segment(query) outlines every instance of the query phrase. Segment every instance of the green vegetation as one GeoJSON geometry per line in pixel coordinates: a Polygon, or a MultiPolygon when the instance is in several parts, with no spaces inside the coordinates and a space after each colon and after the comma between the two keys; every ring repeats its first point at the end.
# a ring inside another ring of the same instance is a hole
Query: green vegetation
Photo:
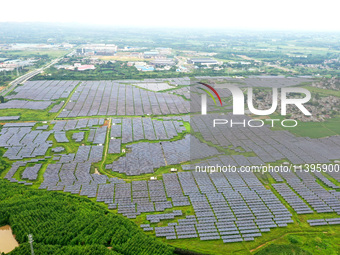
{"type": "Polygon", "coordinates": [[[4,149],[1,149],[0,152],[0,177],[1,175],[4,171],[10,167],[10,165],[7,160],[6,160],[2,157],[4,153],[4,149]]]}
{"type": "Polygon", "coordinates": [[[20,121],[45,121],[54,119],[56,117],[58,113],[51,113],[49,112],[52,108],[54,105],[59,104],[62,100],[66,100],[64,99],[59,99],[49,106],[47,109],[43,110],[20,109],[0,109],[0,116],[20,116],[20,121]]]}
{"type": "Polygon", "coordinates": [[[318,94],[322,96],[335,96],[340,97],[340,90],[331,90],[325,89],[309,86],[304,86],[304,88],[305,88],[313,94],[318,94]]]}
{"type": "MultiPolygon", "coordinates": [[[[290,128],[286,128],[281,126],[277,126],[271,129],[276,130],[286,130],[298,136],[308,137],[313,138],[319,138],[337,135],[340,135],[340,116],[337,116],[337,117],[329,119],[323,122],[304,122],[298,121],[298,125],[295,127],[290,128]]],[[[283,116],[276,116],[276,115],[272,117],[278,119],[283,119],[283,116]]]]}
{"type": "Polygon", "coordinates": [[[4,51],[0,52],[0,59],[13,60],[21,60],[35,59],[31,66],[23,66],[25,67],[20,66],[12,71],[5,71],[1,72],[0,79],[0,86],[7,86],[10,82],[14,80],[18,77],[34,69],[41,67],[53,59],[64,56],[68,52],[64,50],[51,50],[33,51],[18,50],[14,51],[4,51]]]}
{"type": "Polygon", "coordinates": [[[47,49],[49,50],[18,50],[4,51],[0,54],[0,58],[7,58],[11,59],[22,58],[49,58],[51,59],[61,57],[65,55],[68,51],[64,50],[51,50],[47,49]]]}
{"type": "Polygon", "coordinates": [[[313,254],[309,252],[304,250],[297,246],[293,245],[276,245],[272,244],[266,248],[255,254],[258,255],[268,255],[272,254],[279,255],[310,255],[313,254]]]}
{"type": "Polygon", "coordinates": [[[43,190],[37,190],[17,184],[13,184],[1,179],[0,182],[0,226],[9,224],[12,228],[17,240],[21,244],[19,248],[15,249],[11,254],[27,254],[28,250],[27,239],[27,234],[32,233],[34,237],[36,250],[36,254],[60,254],[61,250],[65,254],[101,254],[104,250],[109,252],[103,254],[134,254],[158,254],[162,255],[169,254],[173,254],[174,249],[154,238],[145,235],[135,224],[121,216],[110,212],[99,204],[92,202],[89,199],[57,192],[51,192],[43,190]],[[107,248],[112,246],[112,251],[107,248]]]}
{"type": "MultiPolygon", "coordinates": [[[[40,243],[34,243],[34,250],[36,255],[44,255],[48,254],[55,255],[63,254],[82,255],[119,255],[120,253],[111,250],[104,246],[100,245],[90,245],[74,246],[48,245],[40,243]]],[[[30,248],[28,243],[24,243],[9,254],[14,255],[25,255],[30,254],[30,248]]]]}
{"type": "MultiPolygon", "coordinates": [[[[97,65],[95,70],[77,71],[73,71],[62,69],[57,69],[53,67],[46,69],[44,73],[34,77],[35,80],[104,80],[127,79],[134,79],[157,78],[182,77],[187,75],[183,73],[178,73],[174,70],[166,72],[161,71],[143,72],[139,72],[135,67],[131,67],[127,66],[125,62],[121,61],[111,62],[110,61],[105,64],[97,65]]],[[[67,62],[63,64],[72,64],[72,62],[67,62]]],[[[74,59],[78,61],[81,61],[81,59],[74,59]]]]}

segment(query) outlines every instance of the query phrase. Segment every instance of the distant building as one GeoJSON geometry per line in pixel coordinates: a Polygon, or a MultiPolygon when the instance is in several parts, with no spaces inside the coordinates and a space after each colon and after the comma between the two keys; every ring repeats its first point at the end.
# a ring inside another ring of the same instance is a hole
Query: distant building
{"type": "Polygon", "coordinates": [[[150,63],[155,66],[157,67],[164,66],[171,66],[175,65],[175,62],[171,59],[154,59],[156,60],[152,60],[150,63]]]}
{"type": "Polygon", "coordinates": [[[93,70],[97,68],[93,65],[83,65],[79,63],[75,63],[74,65],[55,65],[54,67],[58,69],[75,70],[77,69],[78,71],[93,70]]]}
{"type": "Polygon", "coordinates": [[[75,70],[76,67],[71,65],[55,65],[54,67],[58,69],[75,70]]]}
{"type": "Polygon", "coordinates": [[[145,62],[134,62],[134,65],[137,66],[145,66],[148,64],[145,62]]]}
{"type": "Polygon", "coordinates": [[[80,65],[82,66],[78,66],[78,71],[92,70],[96,69],[94,65],[80,65]]]}
{"type": "Polygon", "coordinates": [[[189,70],[185,67],[183,66],[181,66],[177,68],[176,71],[177,72],[189,72],[189,70]]]}
{"type": "Polygon", "coordinates": [[[192,58],[194,59],[190,59],[189,58],[188,63],[193,64],[209,65],[217,64],[219,63],[215,60],[210,58],[192,58]]]}
{"type": "Polygon", "coordinates": [[[154,67],[152,66],[147,66],[143,65],[143,66],[136,65],[134,66],[138,69],[136,70],[143,71],[154,71],[154,67]]]}
{"type": "Polygon", "coordinates": [[[118,47],[114,44],[87,44],[89,45],[85,45],[81,48],[77,49],[77,51],[76,51],[78,55],[104,55],[108,56],[111,55],[115,55],[117,51],[118,47]]]}
{"type": "Polygon", "coordinates": [[[144,58],[155,58],[159,56],[159,52],[157,51],[147,51],[149,52],[144,52],[144,58]]]}
{"type": "Polygon", "coordinates": [[[171,48],[170,48],[159,47],[155,49],[159,52],[160,55],[170,55],[172,50],[171,48]]]}
{"type": "Polygon", "coordinates": [[[122,51],[133,51],[147,49],[146,47],[138,47],[130,46],[126,46],[122,49],[119,50],[122,51]]]}
{"type": "Polygon", "coordinates": [[[32,66],[36,60],[32,59],[24,60],[14,59],[16,60],[10,60],[2,62],[0,62],[0,67],[1,71],[13,71],[14,69],[26,66],[32,66]]]}
{"type": "Polygon", "coordinates": [[[76,48],[76,53],[79,55],[85,55],[85,48],[78,48],[77,50],[76,48]]]}

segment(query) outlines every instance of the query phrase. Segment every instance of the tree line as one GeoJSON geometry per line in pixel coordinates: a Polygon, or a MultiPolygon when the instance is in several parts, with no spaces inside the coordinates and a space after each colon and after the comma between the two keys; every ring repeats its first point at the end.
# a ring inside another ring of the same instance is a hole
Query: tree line
{"type": "Polygon", "coordinates": [[[174,248],[154,238],[147,235],[143,232],[132,222],[120,215],[115,214],[109,211],[103,206],[83,197],[57,192],[52,192],[44,190],[37,190],[1,179],[0,182],[0,226],[6,225],[10,225],[17,240],[21,245],[10,253],[12,255],[29,254],[28,235],[29,233],[33,234],[35,251],[36,254],[117,254],[135,255],[136,254],[165,255],[174,253],[174,248]]]}

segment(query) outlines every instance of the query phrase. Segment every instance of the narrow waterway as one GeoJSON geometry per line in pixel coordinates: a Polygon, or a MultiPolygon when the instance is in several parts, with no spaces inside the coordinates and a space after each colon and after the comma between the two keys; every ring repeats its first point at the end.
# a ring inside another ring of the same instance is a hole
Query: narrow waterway
{"type": "Polygon", "coordinates": [[[13,250],[17,247],[20,246],[13,235],[11,227],[9,225],[5,225],[7,226],[0,227],[0,253],[2,252],[7,253],[13,250]]]}

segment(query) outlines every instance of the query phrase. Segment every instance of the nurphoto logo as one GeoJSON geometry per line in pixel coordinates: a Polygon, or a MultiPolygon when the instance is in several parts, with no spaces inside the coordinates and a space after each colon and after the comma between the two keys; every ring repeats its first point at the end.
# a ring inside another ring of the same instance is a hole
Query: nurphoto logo
{"type": "MultiPolygon", "coordinates": [[[[308,102],[311,98],[311,93],[307,89],[303,88],[281,88],[281,115],[287,115],[287,105],[291,104],[294,105],[300,109],[304,115],[309,116],[313,115],[302,105],[308,102]],[[303,98],[293,99],[288,99],[287,96],[290,93],[301,93],[307,95],[303,98]]],[[[253,88],[247,88],[248,92],[248,96],[247,103],[249,111],[254,114],[263,116],[268,115],[274,113],[278,106],[278,98],[279,96],[277,88],[273,88],[272,108],[265,110],[259,110],[254,108],[253,101],[253,88]]],[[[227,88],[231,92],[233,99],[233,115],[245,115],[245,108],[244,106],[245,102],[244,95],[241,89],[233,85],[226,85],[222,88],[227,88]]],[[[205,94],[201,94],[201,114],[206,116],[207,112],[207,98],[205,94]]],[[[222,102],[220,97],[216,90],[210,85],[200,82],[198,83],[207,87],[213,91],[218,98],[222,107],[222,102]]],[[[212,94],[208,90],[201,88],[199,88],[207,93],[213,100],[216,106],[216,101],[212,94]]]]}
{"type": "MultiPolygon", "coordinates": [[[[287,105],[294,105],[306,116],[310,116],[312,115],[303,104],[307,103],[311,98],[311,93],[307,89],[294,87],[285,88],[281,88],[280,95],[278,88],[272,88],[272,104],[270,109],[262,110],[256,109],[253,102],[254,95],[252,86],[247,88],[247,101],[245,98],[243,91],[239,87],[230,84],[222,86],[231,92],[233,101],[233,115],[245,115],[245,102],[246,100],[249,112],[255,115],[266,116],[273,114],[277,110],[279,98],[281,99],[281,116],[287,116],[287,105]],[[306,95],[302,98],[288,98],[289,93],[297,93],[306,95]]],[[[259,119],[251,119],[251,120],[240,122],[233,122],[236,124],[246,126],[247,122],[249,127],[262,127],[266,122],[270,122],[273,128],[275,121],[280,121],[279,119],[267,119],[263,120],[259,119]],[[259,123],[257,125],[253,125],[254,121],[259,123]]],[[[206,93],[206,94],[201,94],[201,115],[207,115],[207,93],[213,100],[216,106],[217,105],[216,101],[212,93],[209,90],[198,87],[206,93]]],[[[298,124],[296,120],[290,119],[286,119],[281,121],[281,125],[285,127],[294,127],[298,124]],[[288,125],[287,122],[293,122],[293,125],[288,125]]],[[[221,98],[217,91],[212,86],[205,83],[200,82],[198,83],[210,89],[217,97],[222,107],[223,106],[221,98]]],[[[214,119],[213,124],[214,127],[219,124],[225,124],[230,123],[232,128],[233,121],[224,119],[214,119]]]]}

